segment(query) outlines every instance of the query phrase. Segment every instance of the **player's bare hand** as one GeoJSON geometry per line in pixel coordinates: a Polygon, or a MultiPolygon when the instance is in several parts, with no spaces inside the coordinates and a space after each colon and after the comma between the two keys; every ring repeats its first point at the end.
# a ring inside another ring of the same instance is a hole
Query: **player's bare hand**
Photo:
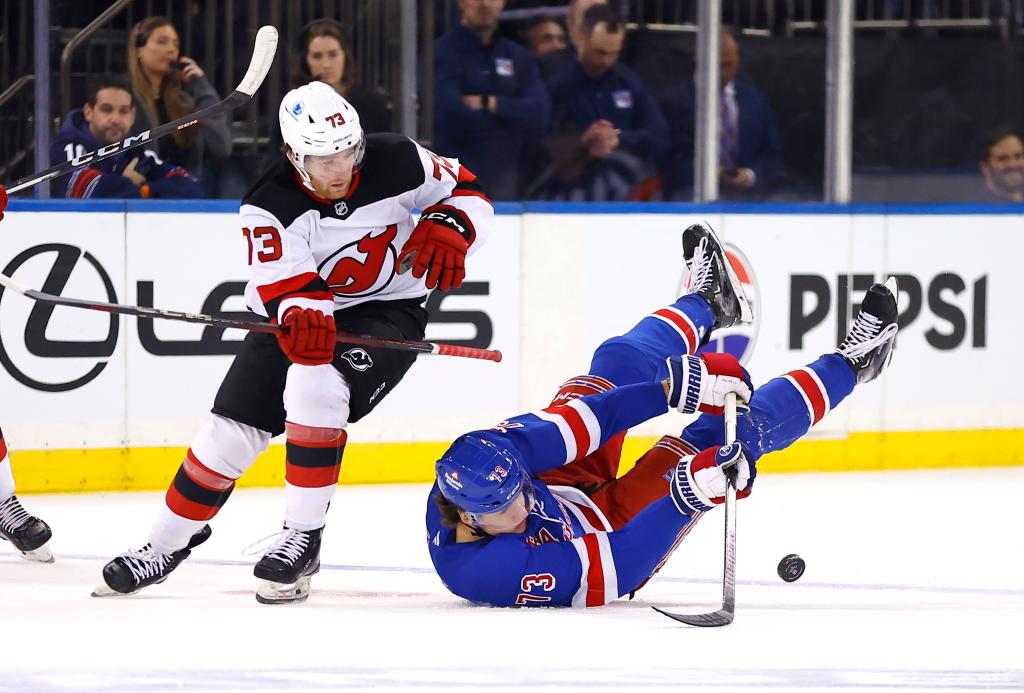
{"type": "Polygon", "coordinates": [[[136,187],[140,187],[146,183],[146,178],[135,169],[139,161],[139,157],[133,158],[122,172],[122,175],[130,180],[136,187]]]}
{"type": "Polygon", "coordinates": [[[205,73],[195,60],[185,56],[180,56],[179,61],[185,64],[181,71],[182,79],[183,83],[188,83],[193,79],[203,77],[205,73]]]}

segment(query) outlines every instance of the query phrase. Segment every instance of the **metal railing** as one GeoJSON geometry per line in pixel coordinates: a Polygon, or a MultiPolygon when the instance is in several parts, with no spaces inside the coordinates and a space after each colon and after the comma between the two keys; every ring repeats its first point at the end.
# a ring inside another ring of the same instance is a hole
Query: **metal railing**
{"type": "Polygon", "coordinates": [[[33,124],[32,119],[19,114],[31,113],[31,90],[27,89],[34,81],[34,75],[29,74],[19,78],[0,94],[0,113],[2,113],[5,105],[20,97],[21,101],[20,107],[11,116],[0,116],[0,154],[4,154],[0,162],[0,181],[9,178],[8,173],[25,161],[32,152],[32,138],[33,124]]]}
{"type": "MultiPolygon", "coordinates": [[[[856,3],[853,24],[854,31],[875,30],[914,30],[993,31],[1005,39],[1009,39],[1015,32],[1011,31],[1011,26],[1019,26],[1019,19],[1014,23],[1012,7],[1010,0],[860,0],[856,3]]],[[[825,27],[825,18],[821,16],[818,4],[812,0],[786,0],[786,35],[791,36],[800,31],[822,31],[825,27]]],[[[1013,0],[1013,5],[1020,7],[1020,0],[1013,0]]]]}
{"type": "Polygon", "coordinates": [[[117,0],[84,28],[72,37],[65,46],[62,52],[60,63],[60,95],[61,113],[66,115],[71,109],[71,63],[76,50],[99,30],[107,25],[112,18],[122,13],[135,0],[117,0]]]}

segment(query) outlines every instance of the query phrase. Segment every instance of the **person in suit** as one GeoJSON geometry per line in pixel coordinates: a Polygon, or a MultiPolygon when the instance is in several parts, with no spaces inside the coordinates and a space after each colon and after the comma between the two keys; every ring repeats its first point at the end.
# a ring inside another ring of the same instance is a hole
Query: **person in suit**
{"type": "MultiPolygon", "coordinates": [[[[763,196],[770,189],[772,181],[782,170],[782,146],[773,110],[765,94],[748,82],[738,77],[741,64],[739,46],[731,29],[723,28],[720,41],[719,148],[719,184],[721,197],[742,199],[763,196]]],[[[683,86],[676,96],[663,105],[667,112],[672,132],[673,151],[669,183],[670,195],[675,198],[688,198],[692,192],[695,147],[694,142],[696,115],[695,83],[683,86]]]]}

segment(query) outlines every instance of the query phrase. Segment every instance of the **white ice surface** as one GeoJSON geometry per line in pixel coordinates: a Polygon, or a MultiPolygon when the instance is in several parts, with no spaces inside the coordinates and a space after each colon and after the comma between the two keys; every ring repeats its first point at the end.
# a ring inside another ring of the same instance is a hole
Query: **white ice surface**
{"type": "Polygon", "coordinates": [[[764,691],[841,689],[847,691],[1024,690],[1024,508],[1024,468],[994,470],[820,475],[763,475],[753,496],[738,505],[738,610],[733,625],[714,630],[680,625],[648,609],[653,604],[684,613],[717,609],[720,601],[722,516],[716,512],[705,517],[663,570],[633,601],[621,600],[601,609],[495,609],[470,606],[446,592],[430,568],[422,519],[426,485],[340,487],[330,510],[322,559],[310,599],[301,605],[266,606],[256,603],[247,546],[276,530],[283,513],[283,491],[239,490],[214,522],[212,537],[166,581],[130,598],[90,598],[104,562],[120,551],[143,544],[162,493],[31,496],[23,498],[28,509],[51,523],[56,564],[28,564],[0,542],[0,691],[272,691],[412,688],[422,691],[483,690],[667,690],[764,691]],[[780,557],[797,552],[807,561],[807,572],[799,582],[786,585],[774,573],[780,557]]]}

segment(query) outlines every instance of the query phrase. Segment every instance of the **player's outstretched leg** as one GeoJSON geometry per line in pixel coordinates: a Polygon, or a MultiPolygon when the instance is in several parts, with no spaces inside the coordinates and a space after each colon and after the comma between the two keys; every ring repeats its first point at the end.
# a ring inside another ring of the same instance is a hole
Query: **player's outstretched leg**
{"type": "Polygon", "coordinates": [[[50,527],[42,520],[30,514],[24,509],[16,496],[12,495],[0,504],[0,538],[11,542],[25,559],[38,562],[52,563],[54,558],[47,545],[52,535],[50,527]]]}
{"type": "MultiPolygon", "coordinates": [[[[785,448],[801,437],[852,392],[856,384],[868,382],[878,376],[889,362],[897,329],[897,288],[895,279],[890,279],[884,284],[875,284],[868,291],[848,334],[835,352],[824,355],[812,363],[773,379],[755,390],[749,404],[751,410],[737,420],[737,437],[743,444],[748,459],[754,461],[763,454],[785,448]]],[[[682,438],[697,450],[723,443],[721,417],[705,414],[683,431],[682,438]]]]}
{"type": "Polygon", "coordinates": [[[696,223],[683,231],[682,240],[684,257],[689,271],[686,287],[688,293],[696,293],[708,301],[715,315],[715,328],[725,328],[740,323],[749,323],[754,319],[750,303],[740,282],[726,255],[722,244],[710,227],[696,223]]]}
{"type": "Polygon", "coordinates": [[[100,597],[132,594],[150,585],[163,582],[180,563],[189,556],[192,549],[206,541],[212,533],[209,525],[204,525],[188,542],[185,548],[169,553],[158,552],[148,543],[140,549],[127,552],[116,557],[105,565],[102,571],[105,586],[96,587],[91,596],[100,597]]]}
{"type": "Polygon", "coordinates": [[[256,594],[257,601],[264,604],[274,604],[303,601],[309,596],[311,577],[320,570],[320,550],[323,527],[311,530],[298,530],[285,527],[279,537],[276,545],[260,558],[254,569],[254,575],[260,580],[256,594]]]}

